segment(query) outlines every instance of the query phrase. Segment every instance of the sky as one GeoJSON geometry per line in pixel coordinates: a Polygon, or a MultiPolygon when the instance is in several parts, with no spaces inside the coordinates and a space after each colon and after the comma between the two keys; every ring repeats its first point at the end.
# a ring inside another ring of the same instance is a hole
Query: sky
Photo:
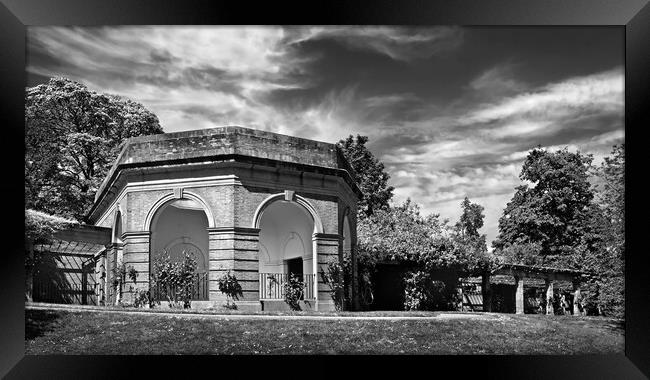
{"type": "Polygon", "coordinates": [[[44,83],[51,77],[62,76],[78,81],[95,91],[116,94],[138,101],[158,116],[164,132],[237,125],[334,143],[352,134],[369,136],[368,148],[383,162],[390,176],[389,184],[395,187],[393,203],[398,204],[410,198],[419,205],[424,214],[435,213],[455,224],[461,213],[460,205],[464,197],[485,207],[485,233],[489,244],[498,236],[498,220],[521,181],[518,177],[527,152],[539,145],[551,150],[562,148],[592,154],[597,165],[616,145],[624,142],[624,29],[617,27],[467,27],[445,26],[414,27],[354,26],[270,27],[218,26],[129,27],[28,27],[26,55],[29,87],[44,83]]]}

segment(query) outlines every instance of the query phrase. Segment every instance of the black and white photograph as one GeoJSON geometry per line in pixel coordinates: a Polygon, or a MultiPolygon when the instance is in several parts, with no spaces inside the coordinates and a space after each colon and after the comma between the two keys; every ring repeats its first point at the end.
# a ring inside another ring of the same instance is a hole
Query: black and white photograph
{"type": "Polygon", "coordinates": [[[572,355],[625,353],[625,157],[625,28],[613,26],[306,25],[302,26],[210,25],[56,26],[38,25],[26,27],[25,58],[25,353],[29,355],[231,355],[572,355]]]}

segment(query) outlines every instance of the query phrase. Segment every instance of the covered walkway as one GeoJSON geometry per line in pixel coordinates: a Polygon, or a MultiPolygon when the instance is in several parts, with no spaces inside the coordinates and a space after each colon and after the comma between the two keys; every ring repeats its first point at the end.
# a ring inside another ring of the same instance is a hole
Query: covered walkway
{"type": "Polygon", "coordinates": [[[575,316],[582,315],[583,311],[581,307],[581,284],[586,273],[584,272],[560,268],[534,266],[511,264],[503,264],[490,272],[483,274],[481,288],[483,299],[483,311],[492,311],[492,304],[491,277],[494,276],[504,275],[514,277],[515,285],[515,314],[524,314],[524,284],[527,279],[540,279],[544,281],[544,285],[546,300],[545,305],[545,313],[552,316],[555,312],[553,304],[553,292],[554,282],[561,281],[566,281],[572,283],[573,303],[572,314],[575,316]]]}

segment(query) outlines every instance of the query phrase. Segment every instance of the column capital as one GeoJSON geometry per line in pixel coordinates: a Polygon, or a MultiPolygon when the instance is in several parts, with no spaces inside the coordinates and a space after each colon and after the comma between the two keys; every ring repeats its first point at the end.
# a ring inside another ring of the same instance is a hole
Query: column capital
{"type": "Polygon", "coordinates": [[[151,233],[150,231],[130,231],[128,232],[124,232],[122,235],[124,239],[132,238],[145,237],[150,237],[151,233]]]}
{"type": "Polygon", "coordinates": [[[212,228],[207,228],[207,230],[210,235],[227,234],[249,235],[250,236],[259,236],[260,230],[259,228],[241,227],[214,227],[212,228]]]}
{"type": "Polygon", "coordinates": [[[342,236],[338,234],[317,233],[316,233],[315,232],[312,236],[314,240],[333,240],[338,241],[342,240],[342,236]]]}

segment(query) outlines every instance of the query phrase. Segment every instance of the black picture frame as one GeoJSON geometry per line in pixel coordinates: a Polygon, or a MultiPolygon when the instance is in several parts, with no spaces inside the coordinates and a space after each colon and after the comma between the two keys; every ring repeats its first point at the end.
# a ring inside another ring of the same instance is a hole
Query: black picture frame
{"type": "Polygon", "coordinates": [[[197,371],[225,375],[227,369],[255,376],[268,374],[287,375],[287,366],[300,365],[307,373],[318,372],[334,377],[352,372],[366,373],[370,369],[409,376],[433,375],[456,376],[480,376],[484,378],[639,378],[650,377],[650,332],[648,308],[650,301],[650,283],[646,281],[647,255],[643,248],[645,204],[643,197],[643,153],[644,133],[650,124],[650,7],[647,0],[542,0],[378,1],[349,1],[259,2],[176,1],[80,0],[0,0],[0,124],[3,128],[3,180],[0,186],[5,211],[3,221],[4,248],[0,292],[2,307],[0,337],[0,375],[10,378],[86,378],[130,377],[149,374],[156,368],[169,376],[197,371]],[[256,358],[189,357],[177,358],[100,356],[24,356],[24,272],[22,208],[18,200],[22,198],[20,154],[24,154],[24,91],[26,84],[25,39],[26,25],[133,25],[137,24],[347,24],[441,24],[494,26],[509,25],[605,25],[625,28],[625,132],[627,165],[626,178],[626,310],[625,355],[527,356],[466,356],[396,357],[256,358]],[[244,359],[257,365],[245,365],[244,359]]]}

